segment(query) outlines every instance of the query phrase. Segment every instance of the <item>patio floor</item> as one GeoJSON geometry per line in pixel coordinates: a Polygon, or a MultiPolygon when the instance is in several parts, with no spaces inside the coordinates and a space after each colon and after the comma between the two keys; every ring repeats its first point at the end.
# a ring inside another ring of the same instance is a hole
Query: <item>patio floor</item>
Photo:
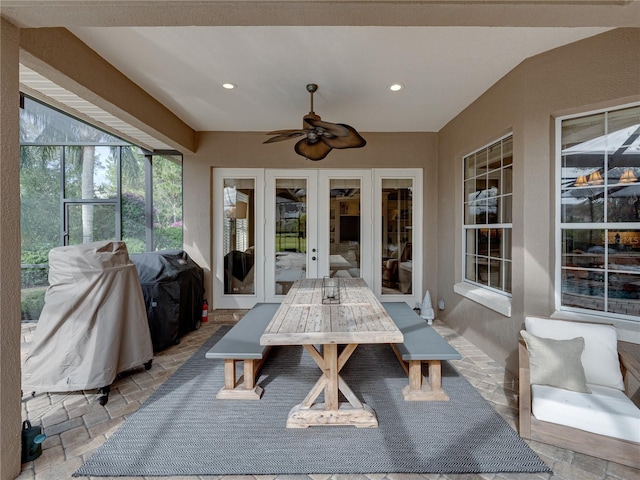
{"type": "MultiPolygon", "coordinates": [[[[228,311],[215,313],[200,329],[182,337],[180,344],[167,349],[154,356],[152,368],[148,371],[141,369],[122,376],[113,383],[107,405],[101,406],[95,391],[56,394],[36,393],[35,398],[27,391],[22,400],[23,419],[29,419],[35,425],[43,425],[47,438],[43,445],[43,455],[33,462],[25,463],[18,479],[30,479],[45,480],[68,479],[101,444],[207,339],[224,323],[233,323],[238,314],[228,311]]],[[[553,470],[553,474],[485,474],[471,475],[411,474],[335,475],[291,476],[223,477],[230,480],[270,480],[277,478],[292,480],[411,480],[415,479],[434,480],[465,480],[476,479],[499,480],[551,479],[556,480],[627,480],[640,479],[640,471],[628,467],[536,442],[529,444],[553,470]]],[[[514,429],[517,417],[517,379],[468,341],[437,320],[433,325],[461,354],[463,359],[451,362],[481,393],[514,429]]],[[[115,478],[121,480],[131,479],[174,480],[217,479],[222,477],[201,476],[197,477],[90,477],[94,479],[115,478]]],[[[22,323],[22,359],[28,351],[36,323],[22,323]]]]}

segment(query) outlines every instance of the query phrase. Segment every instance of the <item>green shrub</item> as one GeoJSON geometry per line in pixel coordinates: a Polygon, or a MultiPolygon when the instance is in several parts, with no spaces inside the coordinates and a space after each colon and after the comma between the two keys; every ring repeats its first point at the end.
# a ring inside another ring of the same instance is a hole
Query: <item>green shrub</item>
{"type": "Polygon", "coordinates": [[[23,288],[21,292],[21,320],[35,320],[39,319],[42,310],[44,306],[44,300],[46,289],[46,287],[36,287],[27,289],[23,288]]]}
{"type": "Polygon", "coordinates": [[[154,230],[154,236],[155,250],[157,251],[161,250],[182,249],[183,245],[183,234],[182,227],[156,227],[154,230]]]}

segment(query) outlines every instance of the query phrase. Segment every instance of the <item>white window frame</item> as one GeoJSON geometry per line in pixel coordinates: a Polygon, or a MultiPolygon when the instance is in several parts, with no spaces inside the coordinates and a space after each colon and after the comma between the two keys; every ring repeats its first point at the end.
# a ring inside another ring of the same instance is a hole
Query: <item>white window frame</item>
{"type": "MultiPolygon", "coordinates": [[[[576,307],[562,305],[562,232],[565,225],[562,221],[562,157],[561,153],[562,147],[562,123],[567,120],[604,113],[609,113],[628,108],[639,107],[640,102],[635,102],[595,110],[591,110],[555,118],[555,183],[554,187],[555,203],[555,273],[554,278],[555,312],[552,317],[572,319],[582,318],[586,315],[596,322],[607,322],[623,329],[623,335],[619,338],[629,341],[636,341],[640,340],[640,334],[637,330],[640,319],[636,316],[604,311],[583,309],[576,307]],[[635,332],[630,338],[624,332],[630,325],[635,332]]],[[[637,228],[635,222],[618,222],[611,224],[607,222],[599,222],[595,223],[566,223],[566,228],[583,229],[611,229],[613,225],[616,229],[637,228]]]]}
{"type": "MultiPolygon", "coordinates": [[[[513,146],[513,133],[512,131],[462,156],[461,161],[462,166],[460,180],[462,200],[461,205],[461,268],[460,277],[462,281],[454,284],[454,292],[471,300],[495,311],[510,318],[511,314],[512,294],[509,292],[471,281],[466,278],[466,263],[467,259],[466,242],[466,238],[468,227],[465,221],[465,159],[470,156],[510,137],[511,137],[513,146]]],[[[513,201],[512,199],[512,221],[508,223],[485,224],[485,228],[492,228],[508,230],[513,233],[513,201]]],[[[513,282],[513,257],[511,254],[510,263],[510,276],[513,282]]],[[[512,188],[511,197],[513,199],[513,190],[512,188]]],[[[512,161],[512,173],[513,171],[513,159],[512,161]]],[[[501,166],[501,172],[505,167],[501,166]]],[[[513,236],[511,236],[511,242],[513,242],[513,236]]],[[[500,258],[504,261],[504,256],[500,258]]]]}

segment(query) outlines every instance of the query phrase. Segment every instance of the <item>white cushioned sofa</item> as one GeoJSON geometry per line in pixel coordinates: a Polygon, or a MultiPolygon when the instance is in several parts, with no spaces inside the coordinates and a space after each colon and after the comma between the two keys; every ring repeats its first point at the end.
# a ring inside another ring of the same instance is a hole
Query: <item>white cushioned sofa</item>
{"type": "Polygon", "coordinates": [[[599,324],[559,320],[527,316],[519,345],[519,417],[520,435],[524,438],[539,441],[640,469],[640,410],[625,393],[624,374],[640,375],[638,361],[618,351],[617,335],[614,326],[599,324]]]}

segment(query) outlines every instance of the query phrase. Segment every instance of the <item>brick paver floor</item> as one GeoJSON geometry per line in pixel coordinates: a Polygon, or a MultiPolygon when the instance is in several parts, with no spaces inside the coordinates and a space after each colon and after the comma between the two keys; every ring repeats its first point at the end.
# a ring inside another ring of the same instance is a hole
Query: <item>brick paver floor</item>
{"type": "MultiPolygon", "coordinates": [[[[104,406],[100,405],[95,391],[56,394],[24,392],[22,403],[23,419],[29,419],[33,425],[43,425],[47,438],[43,445],[43,454],[36,460],[23,465],[19,480],[47,480],[68,479],[103,442],[207,339],[224,323],[232,323],[239,316],[231,312],[218,312],[199,329],[183,337],[179,344],[154,355],[152,368],[147,371],[142,368],[119,377],[112,385],[108,403],[104,406]]],[[[277,478],[288,480],[466,480],[475,479],[498,480],[538,480],[542,479],[565,480],[640,480],[640,470],[634,469],[570,451],[531,441],[530,445],[553,470],[553,474],[481,474],[475,475],[405,474],[278,476],[250,476],[224,477],[224,480],[271,480],[277,478]]],[[[501,366],[457,333],[437,320],[433,325],[464,357],[453,364],[481,393],[514,429],[517,417],[517,379],[504,370],[501,366]]],[[[22,323],[22,352],[23,360],[28,350],[37,323],[22,323]]],[[[222,477],[201,476],[197,477],[91,477],[91,480],[110,478],[125,479],[174,480],[217,479],[222,477]]]]}

